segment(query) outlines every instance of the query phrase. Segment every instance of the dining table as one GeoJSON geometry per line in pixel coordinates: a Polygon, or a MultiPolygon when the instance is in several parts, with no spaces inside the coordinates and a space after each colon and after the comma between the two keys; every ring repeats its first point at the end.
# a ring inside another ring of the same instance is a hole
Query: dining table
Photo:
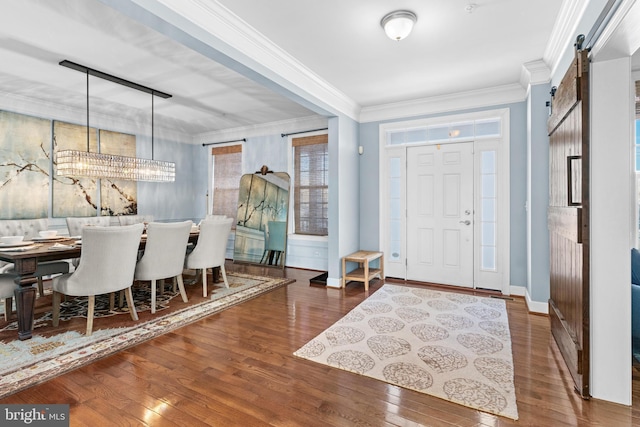
{"type": "MultiPolygon", "coordinates": [[[[18,328],[18,339],[25,340],[32,338],[34,318],[34,312],[36,297],[36,288],[37,278],[34,276],[38,263],[49,261],[71,260],[81,257],[82,246],[80,236],[72,237],[58,236],[50,239],[35,239],[16,246],[6,247],[0,247],[0,260],[14,264],[14,270],[16,287],[14,291],[18,328]]],[[[189,238],[189,243],[197,243],[199,231],[192,228],[189,238]]],[[[146,243],[146,234],[142,234],[140,242],[140,250],[144,250],[146,243]]]]}

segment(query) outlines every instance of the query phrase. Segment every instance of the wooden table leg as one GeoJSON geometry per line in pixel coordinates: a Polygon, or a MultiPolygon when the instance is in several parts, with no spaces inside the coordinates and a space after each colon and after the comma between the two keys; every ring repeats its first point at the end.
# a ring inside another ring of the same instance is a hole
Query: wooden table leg
{"type": "Polygon", "coordinates": [[[19,278],[15,280],[17,285],[14,291],[14,295],[16,303],[17,318],[18,324],[18,337],[20,340],[24,340],[32,338],[32,334],[34,318],[34,310],[36,295],[36,289],[33,285],[33,283],[22,283],[19,278]]]}

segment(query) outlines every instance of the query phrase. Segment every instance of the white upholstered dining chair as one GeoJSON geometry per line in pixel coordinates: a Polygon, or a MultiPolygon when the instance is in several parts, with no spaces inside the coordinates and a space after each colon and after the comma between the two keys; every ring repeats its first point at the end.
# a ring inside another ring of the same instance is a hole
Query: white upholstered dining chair
{"type": "Polygon", "coordinates": [[[9,321],[12,311],[12,303],[14,295],[14,291],[16,287],[15,280],[17,276],[10,274],[0,274],[0,299],[4,301],[4,315],[5,321],[9,321]]]}
{"type": "Polygon", "coordinates": [[[52,283],[53,291],[53,325],[58,326],[59,320],[61,295],[80,296],[88,296],[88,306],[86,335],[92,334],[95,300],[95,296],[124,290],[132,320],[138,320],[131,289],[133,282],[138,250],[144,225],[140,223],[128,226],[96,227],[85,227],[82,231],[82,248],[80,262],[77,268],[73,273],[67,274],[54,278],[52,283]]]}
{"type": "Polygon", "coordinates": [[[188,302],[182,275],[185,257],[185,253],[192,225],[192,220],[182,222],[166,223],[152,222],[147,225],[147,238],[143,256],[138,262],[135,269],[134,280],[151,281],[151,314],[156,312],[156,281],[168,278],[176,279],[184,303],[188,302]]]}
{"type": "Polygon", "coordinates": [[[234,218],[226,218],[224,219],[206,219],[201,221],[198,239],[195,247],[191,253],[187,254],[184,265],[185,268],[190,269],[202,270],[203,296],[207,297],[207,268],[219,267],[224,281],[225,287],[229,287],[225,268],[226,250],[228,238],[234,218]]]}
{"type": "MultiPolygon", "coordinates": [[[[39,232],[48,229],[49,224],[46,218],[38,219],[4,220],[0,220],[0,236],[23,235],[25,240],[29,240],[35,237],[39,237],[39,232]]],[[[43,282],[43,276],[51,276],[51,275],[68,273],[70,269],[70,264],[66,261],[49,261],[38,263],[35,271],[33,275],[37,278],[37,283],[39,295],[43,296],[44,289],[43,282]]],[[[0,262],[0,273],[7,273],[12,274],[14,271],[14,265],[10,263],[0,262]]]]}

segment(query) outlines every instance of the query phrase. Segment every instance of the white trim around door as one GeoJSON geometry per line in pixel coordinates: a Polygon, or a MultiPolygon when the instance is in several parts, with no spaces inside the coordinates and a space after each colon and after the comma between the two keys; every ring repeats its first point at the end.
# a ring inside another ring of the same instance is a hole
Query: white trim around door
{"type": "MultiPolygon", "coordinates": [[[[415,258],[416,254],[407,254],[410,249],[408,235],[417,231],[408,229],[408,200],[414,200],[416,195],[412,195],[414,186],[406,181],[411,178],[407,175],[409,149],[422,146],[434,146],[438,149],[446,144],[472,143],[473,147],[473,202],[467,201],[462,212],[469,210],[468,205],[472,204],[470,216],[473,245],[473,276],[470,283],[460,283],[456,285],[494,290],[509,294],[510,261],[509,144],[509,109],[499,109],[459,115],[382,124],[379,129],[380,141],[380,207],[381,217],[380,226],[381,246],[385,254],[385,272],[387,276],[415,280],[415,276],[407,273],[408,259],[415,258]]],[[[427,272],[422,281],[439,283],[436,277],[430,278],[427,272]]]]}

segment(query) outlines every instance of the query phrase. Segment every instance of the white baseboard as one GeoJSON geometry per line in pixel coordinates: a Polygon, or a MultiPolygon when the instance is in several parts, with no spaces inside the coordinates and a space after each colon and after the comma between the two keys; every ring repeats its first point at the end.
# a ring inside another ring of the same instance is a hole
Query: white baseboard
{"type": "Polygon", "coordinates": [[[543,302],[533,301],[531,298],[527,288],[523,286],[510,286],[510,295],[519,296],[524,296],[527,306],[529,312],[540,314],[548,314],[548,302],[543,302]]]}
{"type": "Polygon", "coordinates": [[[522,286],[510,286],[509,289],[509,295],[521,296],[524,297],[526,293],[526,287],[522,286]]]}
{"type": "Polygon", "coordinates": [[[533,301],[530,296],[528,291],[527,291],[525,296],[525,300],[527,304],[528,310],[531,312],[541,314],[547,314],[548,316],[548,304],[547,302],[543,302],[533,301]]]}
{"type": "Polygon", "coordinates": [[[328,278],[327,280],[326,287],[335,288],[341,288],[342,286],[342,280],[339,278],[328,278]]]}

